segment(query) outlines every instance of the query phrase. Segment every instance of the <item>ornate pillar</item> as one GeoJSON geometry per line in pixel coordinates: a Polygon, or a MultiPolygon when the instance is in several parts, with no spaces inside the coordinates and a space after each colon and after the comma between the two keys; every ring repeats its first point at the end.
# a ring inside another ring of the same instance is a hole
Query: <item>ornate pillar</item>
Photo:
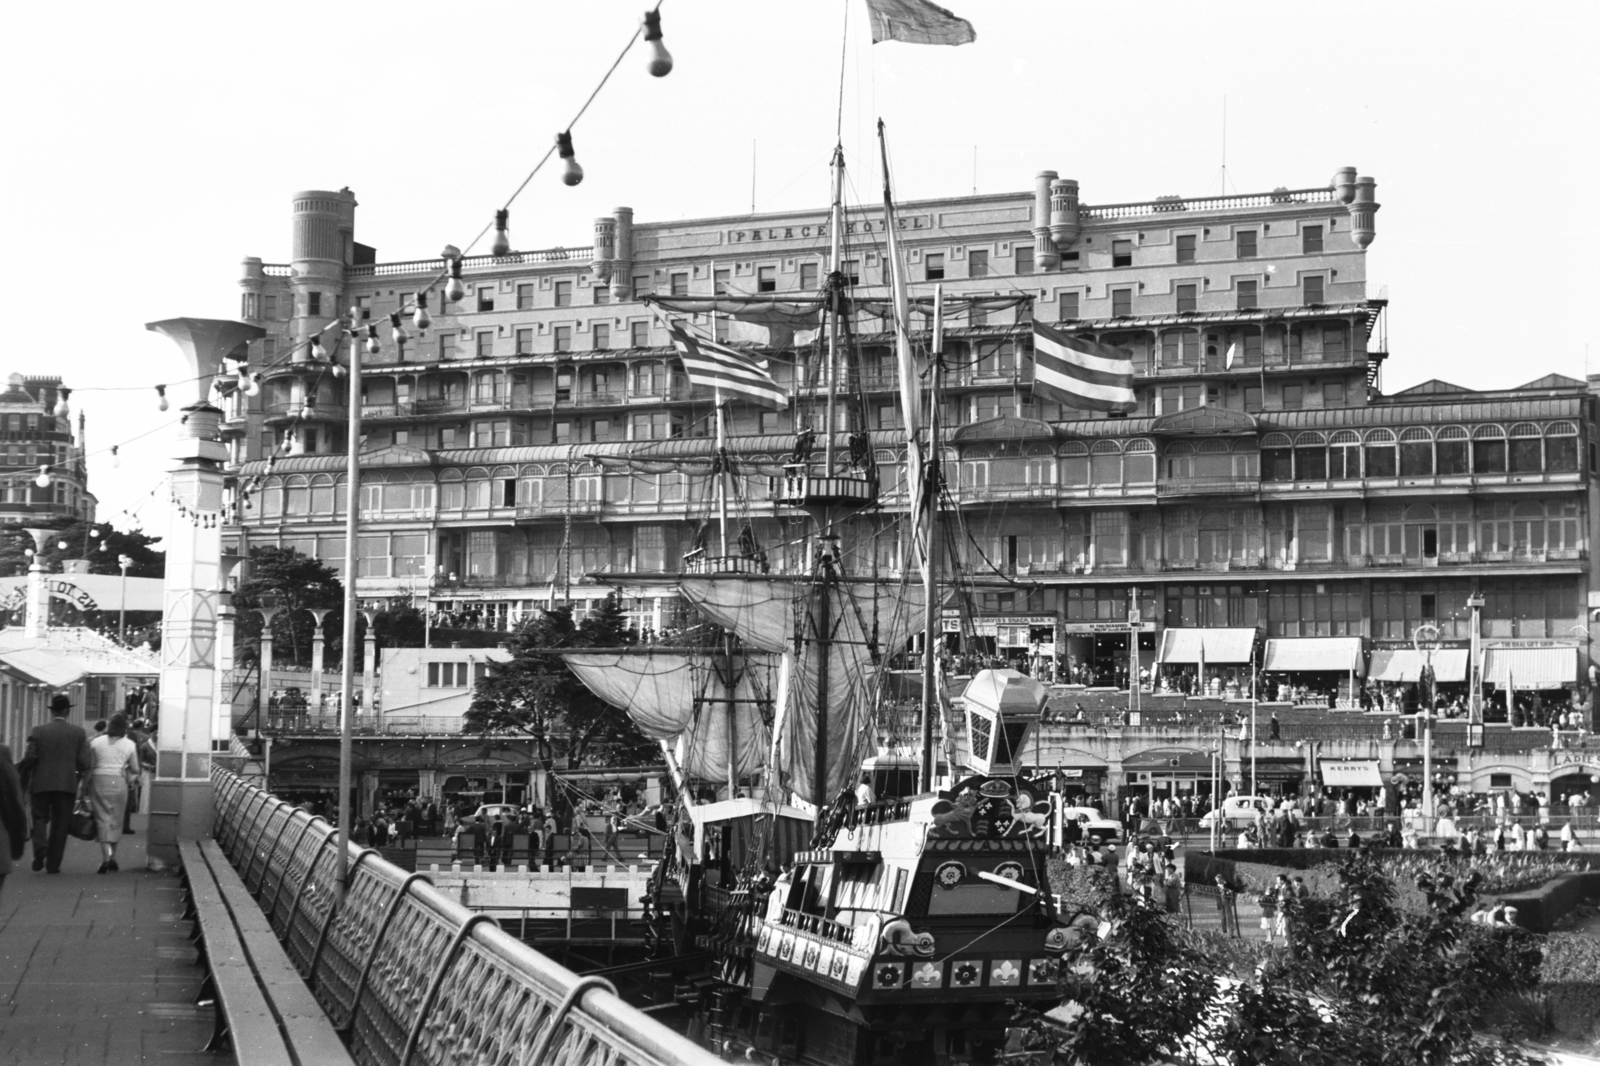
{"type": "Polygon", "coordinates": [[[49,627],[49,608],[48,571],[42,559],[48,538],[55,532],[47,529],[29,528],[25,531],[32,536],[35,545],[29,570],[26,591],[24,631],[26,637],[31,639],[44,638],[49,627]]]}
{"type": "Polygon", "coordinates": [[[379,613],[376,609],[364,608],[362,612],[367,624],[363,648],[363,666],[361,712],[370,716],[375,716],[373,701],[376,675],[376,645],[375,620],[379,613]]]}
{"type": "Polygon", "coordinates": [[[257,697],[256,701],[258,722],[266,715],[271,688],[271,671],[274,659],[274,639],[271,626],[274,617],[280,612],[281,607],[255,608],[262,618],[263,626],[259,644],[257,697]]]}
{"type": "Polygon", "coordinates": [[[160,870],[177,865],[177,841],[208,837],[214,820],[211,773],[217,662],[216,652],[223,516],[223,464],[228,452],[220,437],[221,411],[205,400],[224,357],[265,332],[261,328],[228,321],[181,318],[147,324],[147,328],[171,338],[186,356],[191,401],[184,405],[170,472],[171,509],[165,541],[166,559],[162,634],[157,776],[151,791],[149,866],[160,870]]]}
{"type": "Polygon", "coordinates": [[[331,610],[323,608],[307,608],[316,621],[312,644],[311,709],[312,714],[322,714],[324,683],[323,677],[325,648],[324,619],[331,610]]]}
{"type": "Polygon", "coordinates": [[[233,648],[235,635],[236,613],[234,609],[231,576],[244,557],[237,554],[227,553],[220,557],[219,571],[217,625],[217,668],[215,674],[213,699],[214,715],[212,733],[212,741],[227,743],[233,732],[233,697],[236,690],[230,686],[235,665],[233,648]]]}

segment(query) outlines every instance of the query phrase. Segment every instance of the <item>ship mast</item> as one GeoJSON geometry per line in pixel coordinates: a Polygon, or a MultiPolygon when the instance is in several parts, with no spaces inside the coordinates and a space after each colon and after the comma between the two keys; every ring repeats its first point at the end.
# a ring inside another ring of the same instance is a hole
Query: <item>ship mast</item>
{"type": "MultiPolygon", "coordinates": [[[[921,757],[919,792],[935,791],[936,761],[933,742],[933,723],[936,710],[940,603],[937,594],[937,527],[940,498],[939,390],[942,367],[943,319],[942,284],[934,289],[934,327],[931,359],[928,420],[929,446],[920,484],[923,498],[919,505],[925,508],[925,537],[923,557],[924,606],[924,626],[920,728],[921,757]]],[[[914,515],[919,501],[912,501],[914,515]]]]}
{"type": "MultiPolygon", "coordinates": [[[[832,176],[832,198],[829,223],[830,239],[829,328],[828,336],[826,424],[824,430],[824,476],[831,477],[833,473],[836,392],[840,317],[843,294],[842,267],[840,258],[843,226],[842,195],[844,164],[842,145],[837,143],[831,164],[832,176]]],[[[823,530],[824,536],[831,532],[831,523],[826,523],[823,530]]]]}

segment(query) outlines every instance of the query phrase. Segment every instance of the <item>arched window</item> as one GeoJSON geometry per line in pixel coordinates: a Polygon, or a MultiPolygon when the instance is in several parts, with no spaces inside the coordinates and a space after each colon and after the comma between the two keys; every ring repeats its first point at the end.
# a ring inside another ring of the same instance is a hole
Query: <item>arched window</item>
{"type": "Polygon", "coordinates": [[[1432,435],[1427,429],[1420,427],[1412,427],[1401,431],[1399,447],[1399,475],[1405,477],[1423,477],[1432,476],[1434,472],[1434,460],[1432,435]]]}
{"type": "Polygon", "coordinates": [[[331,514],[335,512],[334,489],[334,478],[327,474],[319,474],[312,478],[311,485],[311,512],[317,514],[331,514]]]}
{"type": "Polygon", "coordinates": [[[282,479],[277,477],[270,477],[265,480],[259,494],[259,505],[263,517],[274,517],[282,514],[283,506],[283,488],[282,479]]]}
{"type": "Polygon", "coordinates": [[[1370,478],[1388,478],[1396,476],[1397,467],[1396,462],[1395,437],[1392,431],[1385,429],[1376,429],[1368,432],[1364,444],[1366,476],[1370,478]]]}
{"type": "Polygon", "coordinates": [[[445,469],[440,473],[439,498],[439,509],[458,511],[466,506],[466,490],[463,473],[459,468],[445,469]]]}
{"type": "Polygon", "coordinates": [[[1546,547],[1548,551],[1559,551],[1574,553],[1581,549],[1580,507],[1577,501],[1552,502],[1546,507],[1546,547]]]}
{"type": "Polygon", "coordinates": [[[1538,427],[1531,423],[1519,423],[1512,426],[1509,432],[1507,467],[1510,474],[1537,474],[1543,471],[1542,436],[1538,427]]]}
{"type": "Polygon", "coordinates": [[[1579,469],[1577,429],[1573,423],[1564,421],[1551,423],[1545,430],[1545,470],[1550,473],[1577,473],[1579,469]]]}
{"type": "Polygon", "coordinates": [[[1435,433],[1435,468],[1438,475],[1443,476],[1464,475],[1470,472],[1468,457],[1469,441],[1467,430],[1460,425],[1442,427],[1435,433]]]}
{"type": "Polygon", "coordinates": [[[1361,478],[1361,442],[1359,434],[1350,430],[1338,430],[1329,437],[1328,455],[1329,477],[1335,480],[1345,479],[1352,480],[1361,478]]]}
{"type": "Polygon", "coordinates": [[[1122,470],[1122,458],[1120,445],[1114,440],[1099,440],[1090,447],[1091,459],[1090,483],[1095,486],[1119,486],[1123,483],[1122,470]]]}
{"type": "Polygon", "coordinates": [[[1165,477],[1170,480],[1190,478],[1194,476],[1195,464],[1195,448],[1192,443],[1185,441],[1174,441],[1166,446],[1164,459],[1165,477]]]}
{"type": "Polygon", "coordinates": [[[308,479],[303,476],[295,475],[288,478],[286,482],[285,505],[285,514],[291,516],[302,516],[310,514],[310,491],[308,479]]]}
{"type": "Polygon", "coordinates": [[[1089,450],[1087,445],[1080,441],[1068,441],[1061,446],[1061,483],[1065,486],[1087,486],[1089,482],[1089,450]]]}
{"type": "Polygon", "coordinates": [[[1311,480],[1318,481],[1327,479],[1327,451],[1323,434],[1314,432],[1302,432],[1295,437],[1295,480],[1311,480]]]}
{"type": "Polygon", "coordinates": [[[1285,433],[1269,433],[1261,439],[1261,480],[1273,482],[1287,482],[1293,480],[1293,455],[1292,442],[1285,433]]]}
{"type": "Polygon", "coordinates": [[[1155,480],[1155,447],[1153,442],[1148,440],[1133,440],[1126,443],[1124,451],[1124,479],[1127,484],[1152,484],[1155,480]]]}
{"type": "Polygon", "coordinates": [[[1491,424],[1477,426],[1473,432],[1472,453],[1473,473],[1479,475],[1505,474],[1507,467],[1507,451],[1504,428],[1498,425],[1491,424]]]}

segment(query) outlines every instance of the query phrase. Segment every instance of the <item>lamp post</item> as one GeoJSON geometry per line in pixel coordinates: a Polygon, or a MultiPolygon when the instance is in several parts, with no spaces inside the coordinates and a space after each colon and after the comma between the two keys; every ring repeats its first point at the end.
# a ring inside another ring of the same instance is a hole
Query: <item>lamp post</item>
{"type": "Polygon", "coordinates": [[[1433,692],[1435,688],[1434,673],[1431,663],[1432,652],[1438,643],[1439,631],[1437,626],[1425,623],[1413,629],[1413,645],[1426,656],[1422,680],[1425,684],[1427,696],[1421,710],[1423,729],[1423,802],[1422,811],[1427,830],[1431,832],[1434,813],[1432,778],[1432,739],[1431,724],[1433,717],[1433,692]]]}
{"type": "Polygon", "coordinates": [[[118,556],[118,562],[121,572],[121,592],[119,606],[119,641],[126,645],[126,626],[125,622],[126,610],[126,585],[128,572],[134,561],[130,556],[123,554],[118,556]]]}
{"type": "Polygon", "coordinates": [[[1466,600],[1471,612],[1468,676],[1469,688],[1468,727],[1468,747],[1482,747],[1483,724],[1481,646],[1481,612],[1486,600],[1480,591],[1474,590],[1466,600]]]}

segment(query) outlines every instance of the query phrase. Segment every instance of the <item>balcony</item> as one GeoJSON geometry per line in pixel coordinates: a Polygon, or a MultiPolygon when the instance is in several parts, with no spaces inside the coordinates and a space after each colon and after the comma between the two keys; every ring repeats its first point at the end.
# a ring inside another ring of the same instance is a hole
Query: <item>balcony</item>
{"type": "Polygon", "coordinates": [[[668,386],[659,386],[629,389],[624,396],[627,403],[659,403],[669,401],[690,400],[693,388],[685,382],[668,386]]]}
{"type": "Polygon", "coordinates": [[[516,516],[519,520],[526,518],[542,518],[565,515],[598,515],[603,509],[603,502],[596,500],[547,500],[534,502],[521,503],[516,506],[516,516]]]}
{"type": "Polygon", "coordinates": [[[622,390],[606,391],[597,391],[580,392],[576,398],[577,405],[581,407],[591,407],[622,405],[625,401],[625,394],[622,390]]]}
{"type": "Polygon", "coordinates": [[[1032,485],[1006,485],[964,486],[959,491],[959,501],[963,504],[978,504],[991,502],[1034,500],[1053,503],[1061,494],[1054,484],[1034,484],[1032,485]]]}
{"type": "Polygon", "coordinates": [[[1220,476],[1157,480],[1156,487],[1156,496],[1203,495],[1229,495],[1254,494],[1259,490],[1260,482],[1258,478],[1241,478],[1220,476]]]}
{"type": "Polygon", "coordinates": [[[423,415],[466,412],[467,408],[465,400],[461,398],[432,398],[413,401],[414,414],[423,415]]]}
{"type": "Polygon", "coordinates": [[[363,404],[361,408],[361,415],[364,420],[370,420],[411,417],[414,413],[414,405],[410,402],[402,403],[363,404]]]}

